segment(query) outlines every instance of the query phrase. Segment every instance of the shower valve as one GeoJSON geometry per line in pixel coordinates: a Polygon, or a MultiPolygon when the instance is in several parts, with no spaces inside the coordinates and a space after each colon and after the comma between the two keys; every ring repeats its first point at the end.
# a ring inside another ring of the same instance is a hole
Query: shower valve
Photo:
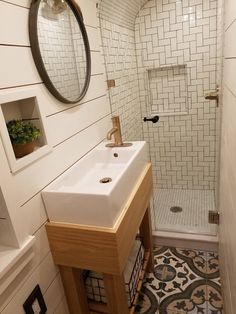
{"type": "Polygon", "coordinates": [[[157,123],[159,120],[159,116],[154,116],[153,118],[149,118],[145,117],[143,119],[144,122],[150,121],[154,123],[157,123]]]}
{"type": "Polygon", "coordinates": [[[216,90],[209,93],[205,94],[205,99],[208,100],[216,100],[217,108],[219,105],[219,87],[217,86],[216,90]]]}

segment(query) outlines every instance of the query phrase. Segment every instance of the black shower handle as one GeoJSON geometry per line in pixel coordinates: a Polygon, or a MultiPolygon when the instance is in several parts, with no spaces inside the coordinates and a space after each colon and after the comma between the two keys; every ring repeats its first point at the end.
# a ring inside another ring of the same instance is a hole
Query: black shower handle
{"type": "Polygon", "coordinates": [[[157,123],[159,120],[159,116],[154,116],[153,118],[149,118],[145,117],[143,119],[144,122],[150,121],[154,123],[157,123]]]}

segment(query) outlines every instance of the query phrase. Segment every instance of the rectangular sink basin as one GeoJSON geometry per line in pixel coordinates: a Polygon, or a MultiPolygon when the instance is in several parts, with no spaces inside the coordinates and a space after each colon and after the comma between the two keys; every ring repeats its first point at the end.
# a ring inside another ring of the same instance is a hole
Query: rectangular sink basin
{"type": "Polygon", "coordinates": [[[136,183],[145,166],[148,162],[147,145],[145,141],[131,142],[133,146],[111,148],[105,147],[106,143],[102,143],[96,147],[62,175],[54,181],[41,192],[50,221],[78,224],[111,228],[114,226],[136,183]]]}

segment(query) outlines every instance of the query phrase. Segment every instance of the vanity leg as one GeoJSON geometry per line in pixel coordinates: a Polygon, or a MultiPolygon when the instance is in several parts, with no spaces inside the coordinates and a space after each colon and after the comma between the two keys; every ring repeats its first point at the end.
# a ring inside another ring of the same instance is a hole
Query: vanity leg
{"type": "Polygon", "coordinates": [[[74,268],[63,266],[59,266],[60,271],[67,301],[70,313],[71,314],[90,314],[87,299],[87,297],[84,285],[82,274],[82,270],[74,268]]]}
{"type": "Polygon", "coordinates": [[[107,299],[108,313],[111,314],[128,314],[129,312],[128,303],[125,288],[125,283],[124,279],[122,275],[115,275],[103,274],[104,284],[107,299]]]}
{"type": "Polygon", "coordinates": [[[151,217],[150,210],[150,206],[149,206],[146,211],[142,221],[139,230],[141,238],[142,237],[145,250],[149,250],[150,251],[150,255],[149,260],[147,267],[147,272],[152,273],[154,270],[154,264],[153,247],[152,234],[151,217]]]}

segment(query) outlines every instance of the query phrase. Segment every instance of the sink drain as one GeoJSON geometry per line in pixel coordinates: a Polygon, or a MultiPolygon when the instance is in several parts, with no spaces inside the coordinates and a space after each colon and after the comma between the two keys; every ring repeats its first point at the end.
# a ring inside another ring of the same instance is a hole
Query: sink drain
{"type": "Polygon", "coordinates": [[[174,206],[170,208],[170,211],[174,213],[179,213],[183,211],[182,207],[178,206],[174,206]]]}
{"type": "Polygon", "coordinates": [[[112,181],[113,180],[109,177],[105,177],[103,178],[98,182],[103,183],[108,183],[112,181]]]}

